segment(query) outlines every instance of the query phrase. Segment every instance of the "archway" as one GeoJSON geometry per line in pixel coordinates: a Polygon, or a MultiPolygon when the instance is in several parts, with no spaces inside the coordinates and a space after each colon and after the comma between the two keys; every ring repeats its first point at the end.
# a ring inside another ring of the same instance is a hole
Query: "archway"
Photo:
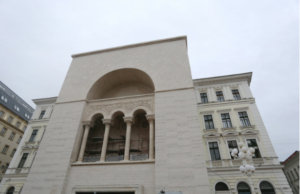
{"type": "Polygon", "coordinates": [[[248,184],[247,184],[243,182],[239,183],[237,186],[238,194],[251,194],[251,190],[248,184]]]}
{"type": "Polygon", "coordinates": [[[260,189],[262,194],[275,194],[275,191],[272,185],[268,182],[266,181],[264,181],[260,183],[260,189]]]}
{"type": "Polygon", "coordinates": [[[10,187],[6,193],[7,194],[13,194],[15,190],[15,189],[16,188],[12,187],[11,188],[10,187]]]}
{"type": "Polygon", "coordinates": [[[87,95],[87,100],[94,100],[98,99],[111,98],[127,96],[138,95],[153,93],[155,88],[154,89],[154,84],[152,80],[149,75],[142,71],[137,69],[125,68],[126,69],[121,69],[110,72],[106,74],[96,81],[89,91],[87,95]]]}
{"type": "Polygon", "coordinates": [[[226,184],[222,182],[218,182],[215,186],[215,193],[218,194],[228,194],[229,193],[229,189],[227,185],[226,184]]]}

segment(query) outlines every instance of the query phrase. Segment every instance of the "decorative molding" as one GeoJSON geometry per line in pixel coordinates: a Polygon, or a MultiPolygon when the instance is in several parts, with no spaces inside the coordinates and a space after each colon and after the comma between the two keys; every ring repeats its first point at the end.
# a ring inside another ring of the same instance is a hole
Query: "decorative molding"
{"type": "Polygon", "coordinates": [[[238,136],[239,134],[239,132],[227,132],[220,134],[224,137],[229,137],[238,136]]]}
{"type": "Polygon", "coordinates": [[[252,126],[242,126],[238,127],[242,130],[249,129],[255,129],[255,125],[250,125],[252,126]]]}
{"type": "Polygon", "coordinates": [[[227,85],[232,89],[237,89],[238,88],[238,84],[235,84],[231,85],[227,85]]]}
{"type": "Polygon", "coordinates": [[[94,123],[95,122],[89,121],[82,121],[82,123],[84,126],[88,126],[93,127],[94,123]]]}
{"type": "Polygon", "coordinates": [[[221,110],[217,110],[218,113],[223,112],[230,112],[232,110],[230,109],[223,109],[221,110]]]}
{"type": "Polygon", "coordinates": [[[102,119],[103,123],[106,125],[112,124],[112,119],[108,118],[110,119],[102,119]]]}
{"type": "Polygon", "coordinates": [[[123,117],[124,121],[124,122],[129,123],[134,123],[134,117],[130,116],[131,117],[123,117]]]}
{"type": "Polygon", "coordinates": [[[222,90],[223,86],[215,86],[213,87],[215,91],[219,91],[222,90]]]}
{"type": "Polygon", "coordinates": [[[200,114],[213,114],[215,112],[213,111],[204,111],[200,112],[200,114]]]}
{"type": "Polygon", "coordinates": [[[250,108],[248,107],[242,107],[240,108],[234,108],[235,112],[236,111],[248,110],[250,108]]]}
{"type": "Polygon", "coordinates": [[[147,120],[151,121],[155,119],[155,115],[153,114],[149,114],[151,115],[146,115],[147,120]]]}
{"type": "Polygon", "coordinates": [[[203,129],[204,134],[205,133],[210,132],[218,132],[218,128],[213,128],[215,129],[203,129]]]}
{"type": "Polygon", "coordinates": [[[221,128],[222,131],[236,131],[236,127],[229,127],[227,128],[221,128]]]}
{"type": "Polygon", "coordinates": [[[221,134],[220,133],[216,133],[213,132],[203,135],[204,138],[213,138],[217,137],[217,138],[221,136],[221,134]]]}
{"type": "Polygon", "coordinates": [[[207,92],[207,88],[198,88],[198,91],[201,92],[207,92]]]}

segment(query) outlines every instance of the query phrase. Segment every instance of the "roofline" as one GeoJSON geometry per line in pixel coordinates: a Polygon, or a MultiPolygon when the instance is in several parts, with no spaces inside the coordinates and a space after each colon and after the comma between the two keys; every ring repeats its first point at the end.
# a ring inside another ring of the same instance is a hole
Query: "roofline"
{"type": "Polygon", "coordinates": [[[58,97],[47,97],[49,98],[45,98],[33,99],[31,100],[37,105],[39,105],[47,103],[47,104],[52,103],[54,104],[56,102],[57,98],[58,97]]]}
{"type": "Polygon", "coordinates": [[[234,74],[221,76],[211,77],[197,79],[193,79],[194,84],[195,83],[199,83],[204,82],[223,80],[230,79],[242,78],[246,78],[249,86],[250,86],[250,85],[252,78],[252,74],[254,73],[250,72],[245,72],[247,73],[234,74]]]}
{"type": "Polygon", "coordinates": [[[179,40],[185,40],[187,47],[187,36],[177,36],[179,37],[174,37],[165,39],[161,39],[157,40],[144,42],[140,43],[132,44],[121,46],[104,49],[81,53],[71,55],[72,58],[76,58],[79,57],[84,56],[101,53],[104,52],[109,52],[117,50],[119,50],[136,47],[148,45],[155,44],[159,43],[168,42],[179,40]]]}
{"type": "Polygon", "coordinates": [[[292,158],[298,153],[300,152],[296,150],[295,152],[288,157],[285,161],[279,163],[284,164],[287,162],[292,158]]]}

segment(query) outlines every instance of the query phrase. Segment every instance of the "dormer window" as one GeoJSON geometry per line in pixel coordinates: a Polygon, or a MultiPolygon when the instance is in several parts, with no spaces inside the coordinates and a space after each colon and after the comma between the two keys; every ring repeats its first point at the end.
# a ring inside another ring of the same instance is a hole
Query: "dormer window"
{"type": "Polygon", "coordinates": [[[18,113],[20,109],[19,108],[17,105],[14,105],[14,109],[18,111],[18,113]]]}

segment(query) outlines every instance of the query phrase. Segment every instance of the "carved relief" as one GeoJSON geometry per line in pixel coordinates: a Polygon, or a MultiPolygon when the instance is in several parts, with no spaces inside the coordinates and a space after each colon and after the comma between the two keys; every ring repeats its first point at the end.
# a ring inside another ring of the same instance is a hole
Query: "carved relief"
{"type": "Polygon", "coordinates": [[[234,85],[230,85],[228,86],[232,89],[234,89],[238,88],[238,84],[232,84],[234,85]]]}
{"type": "Polygon", "coordinates": [[[222,87],[224,86],[217,86],[213,87],[215,91],[222,90],[222,87]]]}
{"type": "Polygon", "coordinates": [[[199,90],[198,88],[199,92],[206,92],[207,90],[207,88],[199,88],[199,90]]]}

